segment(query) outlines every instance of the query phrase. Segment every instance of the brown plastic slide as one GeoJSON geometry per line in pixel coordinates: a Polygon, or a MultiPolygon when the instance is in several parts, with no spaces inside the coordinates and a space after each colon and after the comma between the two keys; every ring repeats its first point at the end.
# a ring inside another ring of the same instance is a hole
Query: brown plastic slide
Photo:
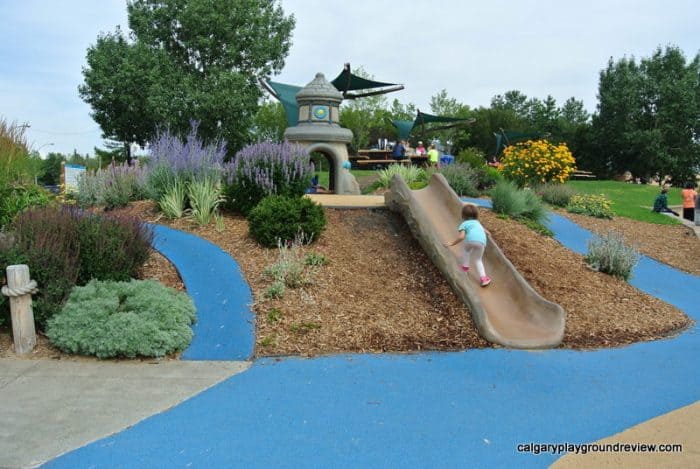
{"type": "Polygon", "coordinates": [[[492,277],[492,283],[486,287],[480,287],[478,276],[472,268],[468,275],[460,269],[461,245],[445,248],[442,242],[454,240],[457,235],[456,227],[461,223],[461,208],[463,203],[447,183],[442,174],[437,173],[432,176],[428,187],[418,190],[410,190],[402,178],[396,175],[391,183],[391,190],[385,194],[386,207],[403,215],[413,234],[426,252],[470,310],[474,321],[481,335],[489,341],[508,347],[527,349],[558,347],[563,337],[566,313],[561,306],[543,299],[524,279],[503,254],[490,236],[488,241],[483,260],[488,275],[492,277]]]}

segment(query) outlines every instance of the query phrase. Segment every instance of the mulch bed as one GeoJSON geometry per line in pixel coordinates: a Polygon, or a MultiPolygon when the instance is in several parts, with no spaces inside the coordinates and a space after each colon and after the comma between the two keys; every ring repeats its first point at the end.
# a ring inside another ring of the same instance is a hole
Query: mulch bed
{"type": "MultiPolygon", "coordinates": [[[[200,227],[185,219],[170,221],[159,218],[151,202],[139,202],[119,211],[151,222],[155,221],[196,234],[222,247],[238,262],[253,291],[256,320],[256,356],[294,355],[311,356],[334,353],[357,352],[401,352],[427,350],[460,350],[474,348],[495,347],[478,335],[467,308],[457,297],[414,239],[400,215],[384,210],[326,210],[328,221],[326,230],[317,242],[300,250],[325,256],[330,262],[314,269],[309,283],[301,288],[287,290],[282,298],[268,299],[265,294],[271,282],[262,272],[277,260],[278,250],[262,248],[248,236],[247,222],[243,217],[227,214],[223,215],[223,225],[200,227]]],[[[514,221],[500,219],[488,211],[481,210],[482,221],[506,255],[531,285],[544,297],[562,305],[568,313],[563,348],[585,349],[620,346],[638,341],[653,340],[677,333],[690,325],[691,321],[683,312],[634,288],[624,281],[590,270],[580,255],[514,221]]],[[[182,289],[181,281],[167,260],[154,254],[141,276],[158,278],[166,284],[182,289]]],[[[678,227],[619,223],[617,230],[650,230],[673,246],[686,239],[678,227]]],[[[645,239],[630,231],[622,231],[644,246],[645,239]]],[[[665,262],[685,270],[671,256],[665,262]]],[[[7,347],[0,333],[0,357],[7,347]]]]}

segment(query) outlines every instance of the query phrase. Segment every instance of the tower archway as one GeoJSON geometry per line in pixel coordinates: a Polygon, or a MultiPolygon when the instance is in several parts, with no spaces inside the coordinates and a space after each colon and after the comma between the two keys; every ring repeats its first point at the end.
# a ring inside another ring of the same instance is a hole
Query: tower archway
{"type": "Polygon", "coordinates": [[[352,139],[352,131],[339,125],[339,105],[343,98],[342,94],[326,80],[322,73],[317,73],[314,79],[296,94],[299,112],[297,125],[287,128],[284,135],[287,140],[300,144],[306,147],[309,152],[321,152],[329,160],[329,189],[337,194],[360,194],[359,185],[347,168],[349,164],[347,145],[352,139]]]}

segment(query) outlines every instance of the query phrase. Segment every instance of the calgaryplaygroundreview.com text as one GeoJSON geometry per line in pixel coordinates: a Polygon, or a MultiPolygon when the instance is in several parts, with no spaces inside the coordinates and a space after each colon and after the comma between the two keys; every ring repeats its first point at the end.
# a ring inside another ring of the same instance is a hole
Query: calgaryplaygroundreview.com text
{"type": "Polygon", "coordinates": [[[555,444],[547,443],[531,443],[518,444],[516,450],[521,453],[531,453],[536,455],[543,454],[559,454],[566,453],[585,454],[597,452],[632,453],[678,453],[683,452],[683,444],[661,443],[656,444],[650,443],[607,443],[603,444],[593,443],[576,444],[572,443],[559,443],[555,444]]]}

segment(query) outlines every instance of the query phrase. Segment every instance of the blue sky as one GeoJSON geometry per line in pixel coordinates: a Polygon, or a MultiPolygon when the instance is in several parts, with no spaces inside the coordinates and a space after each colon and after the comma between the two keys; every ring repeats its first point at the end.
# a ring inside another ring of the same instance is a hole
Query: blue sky
{"type": "MultiPolygon", "coordinates": [[[[430,97],[445,88],[449,95],[470,106],[488,105],[492,96],[516,88],[530,97],[544,98],[550,93],[560,104],[572,96],[583,101],[589,111],[595,111],[598,75],[610,57],[647,57],[660,45],[679,45],[689,60],[700,51],[700,8],[693,0],[641,1],[591,0],[587,2],[575,1],[438,0],[428,1],[352,0],[281,0],[284,10],[295,15],[297,22],[291,50],[282,73],[274,80],[304,86],[319,70],[332,79],[347,61],[361,66],[379,80],[403,83],[406,89],[390,96],[428,111],[430,97]]],[[[11,122],[31,124],[26,134],[32,147],[44,154],[50,151],[92,153],[94,146],[104,147],[99,126],[90,118],[90,108],[77,96],[87,49],[101,32],[112,32],[118,24],[127,31],[125,0],[0,0],[0,116],[11,122]]]]}

